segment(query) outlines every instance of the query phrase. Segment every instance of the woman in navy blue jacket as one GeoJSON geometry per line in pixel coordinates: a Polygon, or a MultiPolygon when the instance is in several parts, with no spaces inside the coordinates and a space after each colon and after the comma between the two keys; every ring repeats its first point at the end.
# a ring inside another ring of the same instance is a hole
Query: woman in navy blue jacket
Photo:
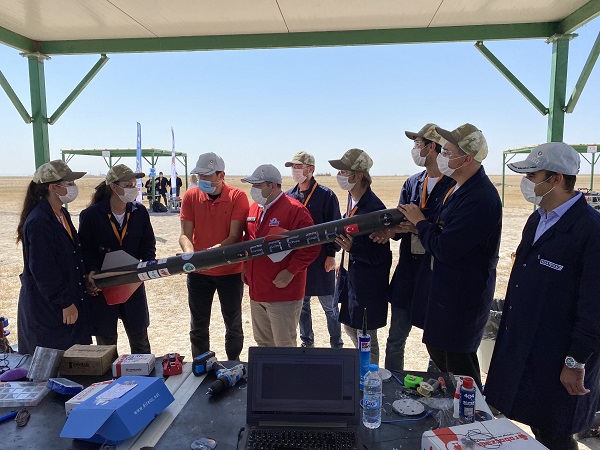
{"type": "MultiPolygon", "coordinates": [[[[93,197],[91,206],[81,212],[79,233],[81,238],[85,264],[89,283],[93,285],[91,275],[101,269],[106,254],[119,250],[123,250],[140,262],[155,259],[155,237],[147,210],[142,204],[135,201],[137,196],[136,179],[143,177],[144,173],[134,173],[126,165],[120,164],[110,169],[104,181],[97,187],[93,197]]],[[[101,291],[89,303],[91,332],[99,345],[113,345],[117,343],[117,320],[121,318],[128,337],[131,353],[152,353],[147,332],[149,324],[149,313],[144,285],[140,284],[126,302],[109,305],[101,291]]]]}
{"type": "Polygon", "coordinates": [[[24,266],[23,272],[20,276],[22,286],[19,295],[18,313],[19,353],[32,355],[37,346],[65,350],[75,344],[91,344],[87,320],[83,306],[85,295],[85,276],[79,239],[68,212],[62,205],[71,202],[77,197],[78,191],[75,181],[83,176],[86,172],[74,172],[60,159],[43,164],[36,171],[27,191],[17,231],[17,243],[22,242],[24,266]]]}
{"type": "MultiPolygon", "coordinates": [[[[379,364],[379,349],[376,329],[386,326],[388,308],[387,295],[392,257],[389,242],[382,244],[375,243],[366,235],[355,237],[348,235],[342,235],[334,241],[344,250],[343,257],[347,262],[347,274],[343,277],[343,271],[338,272],[334,299],[340,302],[339,321],[344,324],[345,331],[356,347],[358,343],[357,334],[362,327],[365,307],[368,313],[367,322],[368,333],[371,337],[371,363],[379,364]]],[[[349,192],[347,210],[344,218],[385,209],[385,206],[370,188],[371,178],[368,172],[373,162],[367,153],[359,149],[350,149],[338,160],[330,160],[329,163],[338,170],[337,181],[341,188],[349,192]]]]}

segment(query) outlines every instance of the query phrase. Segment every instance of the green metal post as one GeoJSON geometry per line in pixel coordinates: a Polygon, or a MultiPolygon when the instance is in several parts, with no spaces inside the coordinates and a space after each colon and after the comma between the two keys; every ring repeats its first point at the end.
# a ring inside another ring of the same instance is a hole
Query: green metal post
{"type": "Polygon", "coordinates": [[[33,124],[33,137],[35,161],[36,168],[49,161],[50,161],[49,141],[47,115],[46,94],[45,83],[44,62],[48,57],[38,53],[32,53],[28,54],[24,54],[28,59],[32,112],[31,112],[33,124]]]}
{"type": "Polygon", "coordinates": [[[565,111],[566,105],[566,92],[568,61],[569,42],[575,35],[555,35],[545,42],[553,44],[552,57],[549,110],[548,129],[547,138],[548,142],[559,142],[563,140],[565,111]]]}
{"type": "Polygon", "coordinates": [[[506,159],[506,155],[507,154],[503,153],[502,176],[502,186],[501,199],[501,203],[503,207],[505,206],[505,202],[504,198],[505,194],[505,177],[506,159]]]}
{"type": "Polygon", "coordinates": [[[591,157],[592,155],[591,162],[591,171],[590,186],[590,190],[593,190],[594,176],[594,171],[596,158],[596,154],[592,152],[591,157]]]}

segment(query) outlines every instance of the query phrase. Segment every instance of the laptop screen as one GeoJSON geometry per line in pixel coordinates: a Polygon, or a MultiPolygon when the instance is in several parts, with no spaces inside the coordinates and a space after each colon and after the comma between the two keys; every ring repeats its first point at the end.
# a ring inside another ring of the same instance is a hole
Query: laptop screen
{"type": "Polygon", "coordinates": [[[359,384],[358,351],[353,349],[333,349],[321,348],[317,349],[297,348],[267,348],[251,347],[249,353],[248,423],[255,423],[267,421],[304,422],[341,422],[349,424],[358,423],[359,413],[359,384]]]}

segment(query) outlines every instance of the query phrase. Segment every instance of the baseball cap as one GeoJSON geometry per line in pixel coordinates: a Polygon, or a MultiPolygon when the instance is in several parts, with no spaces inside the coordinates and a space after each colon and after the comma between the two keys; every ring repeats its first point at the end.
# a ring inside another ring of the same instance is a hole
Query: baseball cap
{"type": "Polygon", "coordinates": [[[405,134],[409,139],[414,141],[418,137],[420,137],[439,144],[442,145],[447,141],[436,131],[437,125],[435,124],[429,123],[422,127],[420,131],[416,132],[405,131],[405,134]]]}
{"type": "Polygon", "coordinates": [[[457,146],[467,154],[471,155],[476,162],[481,162],[488,156],[488,149],[487,142],[482,132],[473,125],[469,123],[465,123],[454,130],[449,131],[436,126],[436,130],[441,136],[449,142],[457,146]]]}
{"type": "Polygon", "coordinates": [[[354,148],[345,152],[341,158],[337,160],[329,160],[330,165],[336,169],[341,170],[346,170],[368,172],[372,166],[373,162],[369,155],[363,150],[354,148]]]}
{"type": "Polygon", "coordinates": [[[282,178],[280,173],[278,169],[274,166],[270,164],[265,164],[257,167],[254,171],[251,176],[241,179],[241,181],[247,183],[256,184],[264,182],[271,182],[279,184],[283,183],[282,182],[282,178]]]}
{"type": "Polygon", "coordinates": [[[525,160],[518,162],[507,164],[512,171],[519,173],[530,173],[545,170],[566,175],[575,175],[579,172],[580,164],[580,154],[572,147],[563,142],[553,142],[542,144],[532,150],[525,160]]]}
{"type": "Polygon", "coordinates": [[[105,179],[105,184],[107,185],[111,183],[121,182],[130,180],[134,178],[141,178],[145,176],[143,172],[135,173],[127,166],[123,164],[119,164],[112,167],[108,172],[105,179]]]}
{"type": "Polygon", "coordinates": [[[289,167],[295,164],[301,164],[314,166],[315,164],[315,160],[314,156],[306,152],[302,151],[301,151],[297,153],[296,153],[292,159],[292,160],[285,163],[285,167],[289,167]]]}
{"type": "Polygon", "coordinates": [[[48,183],[62,180],[67,181],[73,181],[82,177],[87,173],[85,172],[73,172],[63,160],[54,160],[43,164],[36,170],[33,176],[33,182],[40,184],[43,183],[48,183]]]}
{"type": "Polygon", "coordinates": [[[222,158],[211,151],[210,153],[201,154],[199,157],[195,168],[191,170],[191,174],[207,175],[211,175],[218,171],[225,171],[225,164],[222,158]]]}

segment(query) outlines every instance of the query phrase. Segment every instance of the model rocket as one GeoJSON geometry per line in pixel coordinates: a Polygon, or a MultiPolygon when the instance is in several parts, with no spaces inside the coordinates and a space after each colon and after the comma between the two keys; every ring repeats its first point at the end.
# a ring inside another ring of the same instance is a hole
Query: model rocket
{"type": "Polygon", "coordinates": [[[235,244],[143,262],[134,261],[131,256],[122,251],[108,253],[101,271],[93,276],[96,286],[102,289],[108,303],[120,303],[125,301],[141,282],[183,273],[188,273],[245,261],[253,258],[266,256],[330,242],[342,234],[357,236],[371,233],[371,232],[396,225],[404,220],[404,216],[399,210],[394,208],[355,216],[295,230],[286,231],[281,233],[235,244]],[[137,285],[112,289],[114,287],[137,283],[137,285]]]}

